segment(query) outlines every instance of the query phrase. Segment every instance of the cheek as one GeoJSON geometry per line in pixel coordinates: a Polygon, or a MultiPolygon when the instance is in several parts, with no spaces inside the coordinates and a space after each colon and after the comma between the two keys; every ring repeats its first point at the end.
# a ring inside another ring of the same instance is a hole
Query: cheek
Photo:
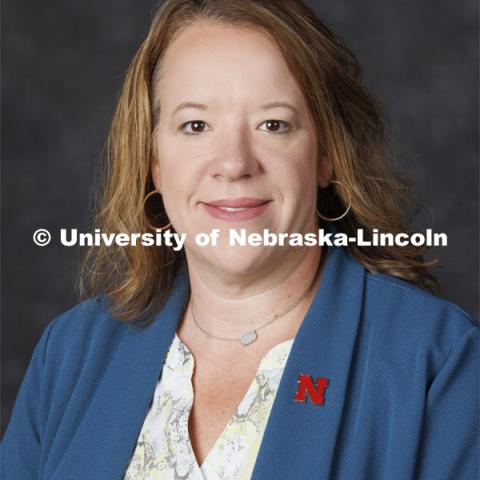
{"type": "Polygon", "coordinates": [[[197,152],[192,152],[191,148],[186,148],[173,138],[169,138],[167,141],[163,141],[163,145],[159,141],[158,156],[158,184],[162,192],[164,205],[169,217],[177,231],[191,234],[192,222],[191,214],[196,198],[198,187],[201,181],[201,175],[202,163],[197,152]]]}
{"type": "Polygon", "coordinates": [[[269,156],[276,160],[270,164],[271,175],[281,187],[286,196],[293,197],[294,200],[309,194],[309,191],[316,191],[316,175],[317,171],[316,158],[316,149],[313,142],[303,142],[296,142],[287,146],[281,150],[276,150],[276,156],[269,156]]]}
{"type": "Polygon", "coordinates": [[[163,193],[170,196],[173,194],[182,192],[186,190],[188,186],[188,182],[192,175],[189,167],[195,164],[189,156],[189,152],[177,141],[172,136],[168,137],[160,133],[156,138],[157,144],[157,172],[156,179],[163,193]]]}

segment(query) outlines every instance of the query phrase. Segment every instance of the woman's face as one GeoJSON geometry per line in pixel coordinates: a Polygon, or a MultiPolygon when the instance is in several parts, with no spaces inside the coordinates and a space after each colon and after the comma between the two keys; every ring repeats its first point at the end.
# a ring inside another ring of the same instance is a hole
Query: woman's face
{"type": "Polygon", "coordinates": [[[290,72],[279,48],[263,31],[201,22],[184,29],[169,46],[164,56],[159,83],[155,87],[160,107],[159,125],[155,132],[157,158],[152,160],[152,173],[156,189],[162,193],[166,210],[176,232],[188,234],[185,246],[189,264],[194,261],[232,274],[249,275],[264,269],[274,269],[287,252],[279,248],[253,246],[249,247],[229,246],[228,229],[245,229],[247,233],[263,233],[264,229],[277,233],[303,233],[316,230],[315,207],[317,186],[327,186],[330,176],[330,168],[325,158],[319,156],[315,129],[303,95],[290,72]],[[202,232],[209,233],[216,228],[221,229],[217,247],[202,247],[195,244],[195,235],[202,232]]]}

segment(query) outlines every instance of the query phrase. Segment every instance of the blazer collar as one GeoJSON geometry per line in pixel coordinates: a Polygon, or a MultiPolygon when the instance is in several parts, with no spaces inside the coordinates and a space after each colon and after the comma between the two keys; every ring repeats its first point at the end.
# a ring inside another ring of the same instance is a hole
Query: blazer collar
{"type": "MultiPolygon", "coordinates": [[[[350,365],[360,314],[363,293],[364,269],[340,247],[330,247],[321,284],[294,341],[270,415],[253,472],[253,479],[304,478],[328,478],[344,402],[350,365]],[[304,404],[293,401],[299,373],[330,379],[323,407],[308,402],[304,404]]],[[[141,329],[128,325],[123,326],[124,334],[101,379],[86,411],[52,478],[95,478],[99,480],[121,479],[130,459],[146,415],[169,348],[181,317],[189,292],[188,276],[184,274],[177,279],[177,284],[164,308],[152,324],[141,329]]]]}

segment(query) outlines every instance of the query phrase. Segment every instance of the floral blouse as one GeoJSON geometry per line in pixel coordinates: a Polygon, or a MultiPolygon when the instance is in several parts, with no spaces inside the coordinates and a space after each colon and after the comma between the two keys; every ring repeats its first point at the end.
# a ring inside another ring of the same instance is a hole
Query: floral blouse
{"type": "Polygon", "coordinates": [[[293,338],[278,344],[268,351],[259,364],[254,378],[247,392],[202,464],[198,465],[189,437],[188,426],[189,415],[193,402],[192,374],[194,369],[194,359],[192,354],[176,333],[167,355],[160,379],[155,390],[152,403],[143,425],[128,467],[123,480],[168,480],[172,479],[193,480],[245,480],[250,479],[270,412],[285,365],[293,343],[293,338]]]}

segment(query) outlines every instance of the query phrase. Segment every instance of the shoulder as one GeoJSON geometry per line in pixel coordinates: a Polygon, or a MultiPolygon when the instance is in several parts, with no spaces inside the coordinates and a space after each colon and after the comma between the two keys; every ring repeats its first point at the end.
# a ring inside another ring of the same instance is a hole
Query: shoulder
{"type": "Polygon", "coordinates": [[[50,322],[43,334],[39,344],[43,346],[43,359],[46,367],[59,367],[66,365],[78,364],[80,360],[84,363],[88,358],[96,356],[100,350],[106,353],[111,350],[111,345],[118,344],[128,325],[114,318],[109,311],[107,298],[101,296],[88,299],[76,305],[72,308],[64,312],[50,322]]]}
{"type": "Polygon", "coordinates": [[[72,341],[75,336],[78,340],[78,335],[82,335],[87,332],[91,336],[99,335],[102,331],[115,332],[122,328],[123,323],[112,316],[109,310],[107,297],[102,296],[87,299],[76,305],[70,309],[62,313],[53,320],[47,328],[51,330],[49,336],[54,341],[58,336],[70,338],[72,341]]]}
{"type": "Polygon", "coordinates": [[[385,351],[393,355],[396,351],[397,355],[412,355],[417,358],[420,353],[429,357],[433,364],[440,364],[455,348],[459,344],[468,337],[478,336],[479,331],[478,324],[469,315],[456,305],[404,281],[388,275],[367,273],[365,281],[365,291],[363,308],[365,325],[384,347],[385,351]]]}

